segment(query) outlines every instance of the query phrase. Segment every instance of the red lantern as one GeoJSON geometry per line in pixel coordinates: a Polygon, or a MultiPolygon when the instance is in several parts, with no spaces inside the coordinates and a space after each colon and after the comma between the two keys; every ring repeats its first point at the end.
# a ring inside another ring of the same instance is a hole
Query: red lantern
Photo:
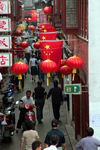
{"type": "Polygon", "coordinates": [[[15,36],[11,38],[14,40],[16,40],[18,38],[15,36]]]}
{"type": "Polygon", "coordinates": [[[1,66],[0,69],[2,68],[1,66]]]}
{"type": "Polygon", "coordinates": [[[14,52],[14,55],[17,55],[17,52],[14,52]]]}
{"type": "Polygon", "coordinates": [[[17,50],[17,47],[12,48],[15,50],[17,50]]]}
{"type": "Polygon", "coordinates": [[[28,18],[27,21],[32,22],[32,19],[30,18],[28,18]]]}
{"type": "Polygon", "coordinates": [[[13,45],[17,45],[17,42],[14,42],[13,45]]]}
{"type": "Polygon", "coordinates": [[[64,75],[70,75],[72,73],[72,69],[66,65],[65,65],[61,67],[60,70],[61,74],[64,75]]]}
{"type": "Polygon", "coordinates": [[[61,60],[61,67],[65,65],[66,65],[66,60],[62,59],[61,60]]]}
{"type": "Polygon", "coordinates": [[[14,35],[16,36],[20,36],[22,34],[22,30],[21,29],[17,29],[14,35]]]}
{"type": "Polygon", "coordinates": [[[23,19],[26,21],[27,21],[27,18],[23,19]]]}
{"type": "Polygon", "coordinates": [[[34,48],[37,49],[41,48],[40,47],[40,42],[39,44],[38,42],[34,44],[34,48]]]}
{"type": "Polygon", "coordinates": [[[51,7],[47,7],[47,5],[44,9],[44,13],[47,14],[52,14],[52,8],[51,7]]]}
{"type": "Polygon", "coordinates": [[[55,62],[48,59],[48,60],[43,61],[40,66],[41,69],[43,73],[47,73],[47,87],[49,85],[49,81],[50,73],[52,73],[57,66],[55,62]]]}
{"type": "Polygon", "coordinates": [[[75,73],[76,73],[76,69],[77,69],[81,68],[83,64],[83,60],[75,55],[74,56],[67,59],[67,62],[66,62],[69,67],[73,69],[72,74],[73,72],[73,77],[72,81],[74,81],[75,73]]]}
{"type": "Polygon", "coordinates": [[[36,28],[32,25],[28,27],[30,29],[28,30],[36,31],[36,28]]]}
{"type": "Polygon", "coordinates": [[[16,63],[11,67],[11,70],[13,73],[18,75],[19,83],[19,89],[21,89],[21,86],[22,74],[26,73],[28,70],[28,66],[24,63],[23,63],[20,61],[16,63]]]}
{"type": "Polygon", "coordinates": [[[20,47],[25,48],[26,48],[30,45],[26,42],[21,42],[20,45],[20,47]]]}

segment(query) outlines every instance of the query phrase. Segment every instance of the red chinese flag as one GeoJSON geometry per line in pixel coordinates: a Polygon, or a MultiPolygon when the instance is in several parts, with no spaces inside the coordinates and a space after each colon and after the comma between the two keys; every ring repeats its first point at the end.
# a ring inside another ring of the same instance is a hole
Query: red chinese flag
{"type": "Polygon", "coordinates": [[[53,71],[55,72],[59,71],[61,63],[62,51],[63,41],[43,41],[40,43],[41,49],[41,59],[42,57],[43,61],[49,59],[53,61],[57,64],[57,68],[53,71]]]}
{"type": "Polygon", "coordinates": [[[56,40],[56,37],[57,33],[55,32],[49,32],[47,33],[40,33],[40,38],[41,42],[43,40],[56,40]]]}
{"type": "Polygon", "coordinates": [[[41,33],[52,32],[56,32],[56,29],[54,28],[50,28],[52,29],[40,29],[39,32],[41,33]]]}
{"type": "Polygon", "coordinates": [[[40,24],[39,27],[39,29],[51,29],[52,28],[52,24],[40,24]]]}

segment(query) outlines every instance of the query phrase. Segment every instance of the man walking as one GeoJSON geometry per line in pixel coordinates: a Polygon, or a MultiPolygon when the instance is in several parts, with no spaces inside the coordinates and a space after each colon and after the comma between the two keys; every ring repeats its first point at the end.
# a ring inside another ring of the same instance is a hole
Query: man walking
{"type": "Polygon", "coordinates": [[[33,94],[33,99],[35,99],[36,110],[38,123],[42,123],[42,121],[41,121],[43,118],[43,110],[44,104],[46,97],[46,90],[43,86],[42,88],[42,82],[40,81],[37,82],[37,87],[34,89],[33,94]]]}
{"type": "Polygon", "coordinates": [[[97,150],[98,148],[99,146],[100,148],[100,141],[97,139],[92,137],[94,133],[94,130],[93,129],[89,127],[86,131],[87,133],[87,137],[83,138],[77,143],[76,148],[78,150],[83,150],[81,149],[86,150],[97,150]]]}
{"type": "Polygon", "coordinates": [[[63,150],[66,150],[66,146],[64,134],[60,131],[58,129],[58,121],[55,119],[53,119],[51,123],[52,127],[52,130],[47,133],[44,143],[45,143],[45,148],[50,146],[51,145],[50,141],[50,137],[53,135],[57,135],[59,137],[59,141],[57,145],[58,150],[62,150],[62,146],[63,148],[63,150]]]}
{"type": "Polygon", "coordinates": [[[42,145],[40,141],[34,141],[32,144],[32,150],[42,150],[42,145]]]}
{"type": "Polygon", "coordinates": [[[55,147],[57,146],[59,141],[59,137],[56,135],[52,135],[50,138],[50,140],[51,146],[44,149],[45,150],[59,150],[55,147]]]}
{"type": "Polygon", "coordinates": [[[50,89],[50,90],[47,96],[47,100],[52,94],[52,103],[53,111],[55,119],[59,120],[60,116],[60,112],[59,112],[61,104],[62,106],[63,104],[63,98],[62,91],[60,87],[58,87],[58,81],[56,80],[54,80],[53,85],[54,83],[54,87],[50,89]]]}

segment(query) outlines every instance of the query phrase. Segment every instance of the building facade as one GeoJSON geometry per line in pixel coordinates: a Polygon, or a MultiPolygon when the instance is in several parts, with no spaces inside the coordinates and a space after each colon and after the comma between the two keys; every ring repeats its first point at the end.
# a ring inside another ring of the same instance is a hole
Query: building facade
{"type": "Polygon", "coordinates": [[[88,86],[88,0],[54,0],[53,3],[53,16],[52,23],[53,21],[53,26],[57,28],[61,28],[65,40],[68,45],[68,50],[74,55],[76,55],[82,59],[84,63],[81,69],[77,70],[77,74],[75,75],[75,79],[73,83],[70,76],[70,84],[81,83],[82,87],[82,94],[80,95],[69,95],[70,107],[70,114],[69,114],[71,126],[72,124],[75,130],[75,138],[78,139],[78,137],[85,137],[86,135],[86,130],[89,126],[89,105],[88,86]]]}

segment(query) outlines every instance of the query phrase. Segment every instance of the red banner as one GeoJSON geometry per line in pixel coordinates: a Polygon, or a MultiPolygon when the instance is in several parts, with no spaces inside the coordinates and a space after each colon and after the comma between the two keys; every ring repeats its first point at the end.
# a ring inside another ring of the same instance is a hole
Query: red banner
{"type": "Polygon", "coordinates": [[[40,48],[41,46],[41,59],[42,57],[43,61],[49,59],[53,61],[57,64],[57,68],[53,71],[55,72],[59,71],[61,63],[62,51],[63,41],[42,41],[41,44],[40,48]]]}
{"type": "Polygon", "coordinates": [[[40,28],[39,32],[41,33],[50,32],[56,32],[56,29],[54,28],[50,28],[52,29],[43,29],[41,30],[40,28]]]}
{"type": "Polygon", "coordinates": [[[56,37],[57,33],[55,32],[49,32],[47,33],[42,33],[38,34],[40,35],[40,40],[56,40],[56,37]]]}
{"type": "Polygon", "coordinates": [[[39,27],[39,29],[51,29],[52,28],[52,24],[40,24],[39,27]]]}

